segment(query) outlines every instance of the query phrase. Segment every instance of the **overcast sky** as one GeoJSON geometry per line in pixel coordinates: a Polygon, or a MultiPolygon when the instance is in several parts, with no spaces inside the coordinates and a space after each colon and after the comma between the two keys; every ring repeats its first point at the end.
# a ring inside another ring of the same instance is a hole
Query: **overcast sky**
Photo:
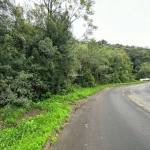
{"type": "MultiPolygon", "coordinates": [[[[99,29],[95,31],[93,36],[97,40],[101,40],[103,39],[107,41],[112,44],[117,44],[117,43],[125,45],[132,45],[146,47],[146,46],[150,47],[150,0],[95,0],[96,3],[94,8],[95,14],[93,17],[94,23],[98,28],[99,29]]],[[[83,30],[80,25],[83,23],[81,22],[77,22],[75,27],[74,28],[74,32],[77,37],[81,36],[83,30]]]]}
{"type": "Polygon", "coordinates": [[[100,28],[96,31],[94,35],[97,40],[102,39],[104,39],[113,44],[118,43],[125,45],[129,45],[144,46],[142,47],[149,46],[150,48],[150,0],[96,0],[95,9],[94,7],[95,12],[94,19],[95,24],[100,28]]]}

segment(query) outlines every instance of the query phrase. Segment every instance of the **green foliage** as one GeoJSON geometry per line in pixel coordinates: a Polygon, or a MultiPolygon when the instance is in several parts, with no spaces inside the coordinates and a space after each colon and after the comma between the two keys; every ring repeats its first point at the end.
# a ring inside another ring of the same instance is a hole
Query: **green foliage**
{"type": "Polygon", "coordinates": [[[70,108],[68,105],[64,105],[60,103],[56,102],[52,103],[50,103],[47,105],[43,103],[42,106],[43,104],[46,108],[47,112],[41,114],[36,116],[33,118],[29,118],[25,120],[22,120],[16,127],[12,128],[8,128],[4,129],[1,131],[0,140],[1,142],[0,149],[6,149],[11,150],[20,149],[29,150],[34,149],[36,150],[41,149],[41,148],[46,140],[52,132],[54,130],[58,128],[62,120],[68,115],[68,110],[69,112],[70,108]]]}
{"type": "Polygon", "coordinates": [[[109,59],[110,67],[111,78],[111,82],[115,83],[115,82],[119,83],[120,82],[126,82],[134,80],[132,78],[132,65],[130,60],[128,56],[124,50],[120,49],[113,49],[112,51],[111,49],[109,56],[108,55],[109,59]]]}
{"type": "MultiPolygon", "coordinates": [[[[84,20],[85,25],[88,29],[83,36],[86,39],[96,27],[94,26],[90,17],[93,13],[92,9],[94,4],[94,0],[84,0],[69,2],[64,0],[62,1],[57,1],[53,0],[49,4],[50,0],[43,1],[39,4],[35,3],[33,8],[25,8],[21,6],[16,6],[14,2],[10,0],[2,0],[0,3],[1,12],[0,17],[0,79],[0,120],[4,121],[4,126],[12,123],[19,119],[24,112],[33,108],[40,108],[45,111],[38,116],[21,121],[16,127],[2,130],[0,137],[0,149],[29,149],[36,150],[41,148],[44,142],[52,131],[57,128],[60,123],[66,116],[70,108],[66,103],[72,103],[81,98],[86,97],[98,89],[109,86],[94,87],[97,84],[104,84],[127,82],[131,82],[136,78],[149,77],[150,71],[150,53],[149,49],[143,48],[118,45],[111,45],[106,41],[104,40],[97,42],[94,39],[85,41],[79,41],[74,38],[73,32],[73,22],[80,18],[84,20]]],[[[52,140],[55,141],[56,137],[52,140]]]]}
{"type": "Polygon", "coordinates": [[[141,64],[140,67],[140,68],[138,72],[138,77],[141,78],[147,78],[148,77],[149,79],[150,75],[150,63],[149,62],[145,62],[141,64]]]}
{"type": "Polygon", "coordinates": [[[58,138],[58,134],[56,134],[53,138],[52,136],[51,143],[52,145],[56,142],[58,138]]]}
{"type": "Polygon", "coordinates": [[[59,94],[64,95],[74,91],[73,84],[77,84],[84,87],[93,86],[96,84],[102,84],[133,81],[135,77],[137,79],[142,77],[149,76],[149,65],[144,63],[150,63],[150,49],[131,46],[114,45],[110,45],[107,41],[103,40],[97,42],[94,39],[86,41],[79,41],[74,38],[72,30],[74,21],[80,18],[84,20],[87,25],[88,29],[86,33],[90,34],[95,28],[90,17],[93,13],[92,8],[94,4],[94,0],[85,0],[71,3],[66,1],[57,2],[53,0],[50,5],[46,5],[49,1],[43,1],[39,4],[35,3],[33,8],[25,8],[21,6],[17,6],[10,0],[2,1],[0,6],[1,10],[0,19],[1,22],[0,27],[1,36],[0,34],[0,92],[0,107],[7,105],[13,105],[29,109],[33,103],[51,96],[51,95],[45,93],[49,92],[53,94],[59,94]]]}
{"type": "Polygon", "coordinates": [[[84,87],[91,87],[95,85],[95,81],[94,77],[91,72],[92,71],[88,70],[84,73],[83,72],[83,76],[79,77],[79,79],[77,79],[78,84],[84,87]]]}
{"type": "MultiPolygon", "coordinates": [[[[11,128],[0,129],[1,130],[0,139],[1,143],[0,145],[0,149],[14,150],[18,149],[31,150],[40,150],[49,136],[51,135],[52,131],[53,131],[59,128],[59,126],[63,119],[67,117],[70,109],[70,107],[67,103],[72,103],[81,98],[82,98],[86,97],[99,90],[111,86],[121,85],[119,84],[107,84],[105,85],[97,86],[90,88],[76,88],[74,92],[63,96],[59,95],[51,95],[51,98],[49,98],[41,102],[36,103],[33,107],[34,108],[39,108],[43,110],[43,113],[31,118],[25,119],[18,123],[18,125],[11,128]]],[[[4,122],[9,123],[13,122],[16,120],[20,119],[22,113],[25,112],[25,109],[15,107],[11,108],[6,107],[2,109],[0,109],[1,118],[0,119],[4,120],[4,122]],[[3,112],[9,112],[4,116],[3,117],[3,112]]],[[[57,134],[55,137],[52,137],[52,144],[57,140],[58,136],[57,134]]]]}
{"type": "Polygon", "coordinates": [[[147,48],[137,47],[133,46],[129,47],[131,46],[122,46],[122,47],[127,53],[130,58],[133,65],[133,74],[135,75],[136,79],[139,79],[140,77],[138,73],[140,69],[141,64],[145,62],[149,62],[150,64],[150,50],[147,48]]]}
{"type": "Polygon", "coordinates": [[[0,109],[0,121],[1,119],[4,123],[4,126],[6,124],[7,125],[13,123],[20,118],[21,118],[22,114],[25,113],[26,110],[23,108],[19,108],[13,105],[6,105],[5,107],[1,108],[0,109]]]}

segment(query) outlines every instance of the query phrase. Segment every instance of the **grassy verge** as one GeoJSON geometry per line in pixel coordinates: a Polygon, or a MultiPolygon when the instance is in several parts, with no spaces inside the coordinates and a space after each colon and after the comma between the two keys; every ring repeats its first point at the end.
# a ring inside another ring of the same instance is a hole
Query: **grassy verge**
{"type": "MultiPolygon", "coordinates": [[[[46,140],[51,134],[54,130],[58,129],[63,119],[68,116],[68,112],[69,112],[71,108],[70,105],[79,99],[84,98],[101,89],[107,88],[107,87],[120,85],[122,84],[105,84],[107,85],[102,85],[90,88],[83,88],[75,89],[74,92],[66,95],[51,95],[50,97],[43,101],[41,101],[37,103],[32,106],[32,109],[37,108],[42,109],[43,113],[34,117],[31,117],[27,119],[24,119],[15,126],[14,126],[10,128],[6,128],[4,129],[0,128],[1,132],[0,137],[0,149],[5,150],[41,150],[41,149],[44,144],[46,140]]],[[[0,110],[0,126],[2,121],[6,124],[11,123],[20,118],[22,115],[26,110],[22,108],[19,108],[7,106],[8,107],[2,108],[0,110]]],[[[57,139],[52,138],[52,139],[53,144],[56,140],[57,139]]],[[[140,83],[138,82],[135,82],[131,83],[124,83],[127,84],[140,83]]]]}

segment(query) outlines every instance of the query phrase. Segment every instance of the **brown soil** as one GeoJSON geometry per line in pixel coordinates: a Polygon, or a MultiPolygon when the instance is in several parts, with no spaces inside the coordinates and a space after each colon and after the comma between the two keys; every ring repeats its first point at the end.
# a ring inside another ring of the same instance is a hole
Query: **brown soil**
{"type": "Polygon", "coordinates": [[[34,110],[30,110],[23,114],[21,118],[17,120],[16,121],[9,124],[5,125],[3,121],[0,121],[0,126],[2,129],[9,128],[10,128],[17,125],[20,121],[21,122],[22,119],[26,119],[30,117],[33,117],[42,113],[44,111],[40,109],[32,109],[34,110]]]}
{"type": "Polygon", "coordinates": [[[31,110],[27,112],[25,114],[24,113],[22,118],[26,118],[24,119],[31,117],[33,117],[42,113],[43,111],[40,109],[35,109],[31,110]]]}
{"type": "Polygon", "coordinates": [[[26,119],[30,117],[33,117],[42,113],[44,111],[42,110],[37,108],[35,109],[30,110],[23,114],[22,118],[16,121],[15,124],[18,124],[22,119],[26,119]]]}

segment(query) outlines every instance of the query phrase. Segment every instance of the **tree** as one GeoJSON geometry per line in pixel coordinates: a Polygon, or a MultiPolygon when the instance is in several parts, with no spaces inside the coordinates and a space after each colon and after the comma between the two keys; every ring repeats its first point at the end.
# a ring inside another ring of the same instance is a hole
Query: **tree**
{"type": "Polygon", "coordinates": [[[107,45],[108,43],[106,40],[102,39],[102,40],[97,42],[101,45],[107,45]]]}
{"type": "Polygon", "coordinates": [[[128,56],[124,50],[119,48],[113,48],[109,46],[106,46],[107,50],[104,51],[106,59],[107,57],[108,59],[107,67],[108,65],[109,67],[108,71],[109,77],[110,82],[125,82],[133,80],[132,71],[132,64],[128,56]]]}
{"type": "Polygon", "coordinates": [[[70,31],[72,30],[73,24],[76,20],[81,19],[83,19],[84,23],[83,24],[86,29],[84,35],[82,36],[87,37],[87,35],[91,35],[94,29],[96,29],[96,26],[93,25],[93,20],[90,18],[94,13],[92,9],[95,2],[93,1],[95,0],[62,0],[58,1],[54,0],[40,0],[40,6],[39,3],[35,3],[35,9],[32,9],[32,14],[36,14],[36,16],[40,16],[38,17],[34,17],[34,22],[40,17],[40,21],[37,22],[44,22],[40,25],[44,25],[47,29],[49,32],[51,29],[52,28],[58,30],[58,29],[64,32],[66,31],[64,30],[70,31]]]}
{"type": "Polygon", "coordinates": [[[150,75],[150,63],[149,62],[145,62],[140,65],[140,70],[138,72],[138,78],[144,78],[148,77],[149,79],[150,75]]]}

